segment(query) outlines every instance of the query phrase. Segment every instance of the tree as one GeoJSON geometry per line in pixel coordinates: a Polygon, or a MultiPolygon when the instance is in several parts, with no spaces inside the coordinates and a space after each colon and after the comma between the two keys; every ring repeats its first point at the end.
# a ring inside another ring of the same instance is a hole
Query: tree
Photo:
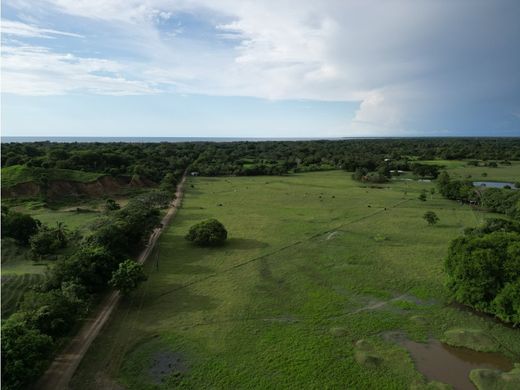
{"type": "Polygon", "coordinates": [[[140,283],[147,280],[147,278],[144,272],[142,265],[137,263],[132,260],[128,259],[121,263],[120,262],[118,269],[113,273],[110,281],[110,285],[120,291],[124,295],[128,295],[132,291],[137,288],[140,283]]]}
{"type": "Polygon", "coordinates": [[[192,226],[189,231],[185,238],[189,241],[201,246],[207,246],[218,245],[224,243],[227,238],[227,232],[223,224],[215,219],[210,219],[192,226]]]}
{"type": "Polygon", "coordinates": [[[427,200],[427,196],[425,190],[422,190],[418,198],[418,199],[422,201],[426,201],[427,200]]]}
{"type": "Polygon", "coordinates": [[[120,206],[115,200],[111,199],[107,199],[104,207],[106,212],[111,211],[118,210],[121,208],[120,206]]]}
{"type": "Polygon", "coordinates": [[[66,283],[59,288],[44,292],[38,291],[30,291],[25,294],[20,306],[20,310],[25,313],[27,320],[33,327],[46,334],[55,337],[59,337],[64,335],[71,329],[75,322],[84,312],[86,305],[82,298],[71,294],[74,290],[70,288],[71,283],[66,283]],[[61,287],[68,287],[64,292],[61,287]]]}
{"type": "Polygon", "coordinates": [[[174,174],[170,172],[168,172],[162,179],[160,184],[160,188],[165,191],[171,192],[175,192],[178,181],[174,174]]]}
{"type": "Polygon", "coordinates": [[[90,293],[96,293],[105,290],[113,273],[117,268],[119,263],[116,257],[106,247],[91,243],[84,243],[75,254],[68,258],[58,261],[56,265],[52,268],[47,284],[49,288],[60,288],[65,282],[77,281],[90,293]]]}
{"type": "Polygon", "coordinates": [[[56,238],[59,242],[62,248],[66,246],[67,244],[67,236],[68,230],[65,224],[62,222],[57,221],[54,230],[56,238]]]}
{"type": "Polygon", "coordinates": [[[472,307],[478,310],[493,314],[505,321],[520,324],[520,233],[499,230],[486,234],[476,230],[470,230],[467,234],[452,241],[445,262],[445,267],[448,277],[448,287],[453,298],[459,302],[472,307]]]}
{"type": "Polygon", "coordinates": [[[20,245],[28,245],[29,241],[29,238],[37,232],[40,225],[40,222],[29,215],[9,210],[3,209],[2,211],[1,226],[1,233],[2,237],[10,237],[15,239],[20,245]]]}
{"type": "Polygon", "coordinates": [[[56,237],[55,232],[45,227],[40,229],[37,233],[30,237],[29,242],[32,254],[36,257],[39,258],[55,253],[61,246],[60,242],[56,237]]]}
{"type": "Polygon", "coordinates": [[[12,390],[24,388],[36,379],[43,371],[47,365],[47,361],[53,349],[53,342],[51,337],[42,333],[30,325],[23,313],[18,313],[13,315],[4,322],[2,324],[1,351],[2,349],[2,387],[7,390],[12,390]]]}
{"type": "Polygon", "coordinates": [[[29,242],[33,255],[39,258],[54,253],[59,249],[65,247],[67,244],[67,230],[65,226],[62,222],[57,222],[55,228],[50,228],[45,225],[41,225],[39,230],[37,233],[30,237],[29,242]]]}
{"type": "Polygon", "coordinates": [[[423,216],[423,219],[430,225],[435,225],[439,220],[439,219],[435,212],[431,211],[427,211],[423,216]]]}

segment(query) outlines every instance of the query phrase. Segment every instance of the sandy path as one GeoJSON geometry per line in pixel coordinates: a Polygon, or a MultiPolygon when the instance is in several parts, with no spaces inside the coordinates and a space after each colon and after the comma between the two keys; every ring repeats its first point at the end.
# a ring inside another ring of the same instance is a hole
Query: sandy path
{"type": "MultiPolygon", "coordinates": [[[[69,382],[82,359],[92,343],[108,320],[120,300],[120,292],[114,291],[107,296],[96,310],[84,322],[83,326],[76,335],[55,359],[51,365],[37,383],[35,389],[54,390],[58,390],[67,389],[69,382]]],[[[149,238],[148,244],[136,260],[141,264],[146,261],[152,252],[160,235],[170,222],[175,215],[182,202],[186,175],[184,175],[176,190],[176,198],[171,204],[166,214],[161,221],[163,227],[154,229],[149,238]]]]}

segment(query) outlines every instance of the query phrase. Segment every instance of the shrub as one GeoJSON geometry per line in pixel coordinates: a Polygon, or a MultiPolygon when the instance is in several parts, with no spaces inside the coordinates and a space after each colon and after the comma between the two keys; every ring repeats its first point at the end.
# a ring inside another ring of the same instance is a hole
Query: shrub
{"type": "Polygon", "coordinates": [[[423,216],[423,218],[429,225],[433,225],[437,223],[439,220],[439,219],[435,212],[431,211],[427,211],[423,216]]]}
{"type": "Polygon", "coordinates": [[[205,246],[217,245],[224,243],[227,238],[227,232],[223,224],[215,219],[211,219],[206,221],[201,222],[191,227],[188,233],[185,237],[187,240],[192,242],[198,245],[205,246]]]}

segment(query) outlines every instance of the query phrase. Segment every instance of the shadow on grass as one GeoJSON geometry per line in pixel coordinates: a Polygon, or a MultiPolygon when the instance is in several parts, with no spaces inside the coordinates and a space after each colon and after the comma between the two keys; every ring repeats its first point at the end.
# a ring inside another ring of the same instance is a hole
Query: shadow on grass
{"type": "Polygon", "coordinates": [[[265,248],[269,246],[267,243],[259,241],[254,239],[240,238],[231,238],[222,246],[228,249],[247,250],[254,249],[258,249],[265,248]]]}
{"type": "Polygon", "coordinates": [[[210,311],[214,309],[218,306],[218,300],[211,296],[204,295],[193,293],[190,289],[182,288],[180,284],[171,284],[167,287],[170,289],[176,289],[176,291],[172,294],[160,296],[159,297],[155,296],[152,304],[155,305],[160,305],[161,309],[174,315],[181,313],[185,313],[201,311],[210,311]]]}

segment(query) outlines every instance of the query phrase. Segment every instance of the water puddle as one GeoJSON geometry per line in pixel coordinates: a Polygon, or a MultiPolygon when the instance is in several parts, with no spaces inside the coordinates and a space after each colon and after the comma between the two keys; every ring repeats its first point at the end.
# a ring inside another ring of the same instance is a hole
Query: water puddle
{"type": "Polygon", "coordinates": [[[510,371],[514,365],[505,357],[499,353],[479,352],[464,348],[454,347],[444,344],[436,340],[432,339],[427,343],[419,343],[408,339],[403,333],[397,332],[390,332],[383,336],[385,339],[393,341],[405,347],[411,355],[415,363],[417,370],[423,374],[429,381],[433,380],[442,382],[451,385],[456,390],[475,390],[476,388],[469,379],[469,374],[472,369],[480,368],[497,369],[503,371],[510,371]]]}

